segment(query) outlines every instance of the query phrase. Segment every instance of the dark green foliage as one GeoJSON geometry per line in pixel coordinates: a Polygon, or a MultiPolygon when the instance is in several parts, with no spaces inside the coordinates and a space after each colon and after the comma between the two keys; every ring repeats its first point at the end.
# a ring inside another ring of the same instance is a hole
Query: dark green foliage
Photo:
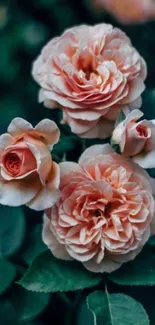
{"type": "MultiPolygon", "coordinates": [[[[148,325],[149,321],[142,304],[150,317],[150,325],[155,325],[155,236],[150,239],[147,246],[135,260],[123,266],[116,272],[108,276],[89,273],[79,263],[57,261],[46,248],[42,242],[41,236],[42,222],[42,214],[32,211],[27,208],[10,208],[0,206],[0,325],[7,325],[103,325],[148,325]],[[22,278],[22,285],[29,289],[34,290],[28,282],[30,275],[34,276],[33,283],[39,291],[57,292],[55,293],[46,293],[27,291],[18,284],[12,284],[22,278]],[[43,273],[44,273],[44,289],[38,287],[43,273]],[[104,280],[107,284],[110,293],[105,292],[104,280]],[[81,297],[76,289],[84,288],[81,297]],[[68,292],[60,295],[57,290],[68,292]],[[110,307],[112,312],[113,322],[110,318],[110,307]],[[30,268],[27,274],[22,277],[29,266],[30,268]],[[34,270],[35,265],[39,265],[38,271],[34,270]],[[42,256],[48,257],[39,262],[42,256]],[[98,292],[92,293],[97,288],[98,292]],[[35,257],[40,253],[40,257],[35,257]]],[[[155,119],[155,65],[154,60],[155,38],[155,22],[151,22],[128,26],[121,25],[108,14],[94,10],[90,0],[2,0],[0,4],[0,34],[1,38],[0,79],[0,133],[6,132],[8,125],[14,117],[20,116],[28,120],[34,125],[44,118],[54,119],[61,129],[61,141],[54,147],[53,154],[54,161],[60,162],[65,159],[77,161],[83,149],[97,143],[104,143],[104,140],[94,139],[82,140],[71,133],[69,127],[61,124],[61,110],[49,110],[37,102],[39,88],[31,77],[31,69],[32,63],[41,50],[42,46],[51,38],[63,32],[65,28],[80,24],[94,24],[102,22],[112,23],[125,31],[131,39],[134,45],[148,63],[148,77],[146,83],[147,87],[143,95],[143,102],[142,109],[147,119],[155,119]]],[[[149,170],[150,175],[155,178],[155,170],[149,170]]],[[[113,142],[114,149],[118,152],[118,146],[113,142]]]]}
{"type": "Polygon", "coordinates": [[[18,286],[19,285],[15,285],[12,289],[12,291],[10,299],[20,321],[28,321],[33,319],[41,313],[47,306],[49,302],[50,296],[49,294],[41,293],[35,293],[28,291],[23,288],[18,286]]]}
{"type": "Polygon", "coordinates": [[[14,208],[9,207],[0,205],[0,256],[11,256],[17,252],[20,248],[24,240],[26,230],[25,219],[25,218],[22,207],[14,208]]]}
{"type": "Polygon", "coordinates": [[[19,282],[23,287],[34,292],[51,292],[72,291],[91,287],[96,285],[103,280],[103,275],[99,274],[94,274],[86,270],[82,265],[83,264],[73,261],[62,261],[54,257],[49,250],[37,256],[37,258],[35,259],[25,275],[19,282]]]}
{"type": "Polygon", "coordinates": [[[153,249],[150,248],[152,247],[145,247],[141,253],[137,256],[135,260],[127,263],[122,266],[121,269],[117,271],[112,273],[109,277],[110,279],[118,284],[125,285],[155,285],[155,255],[153,249]]]}
{"type": "Polygon", "coordinates": [[[36,256],[43,251],[47,249],[47,248],[44,244],[42,240],[42,224],[37,224],[32,230],[29,234],[26,244],[26,246],[24,250],[22,255],[23,259],[27,264],[31,264],[31,263],[36,256]]]}
{"type": "Polygon", "coordinates": [[[6,291],[11,284],[15,278],[16,273],[16,269],[15,266],[8,261],[3,257],[0,257],[0,294],[1,294],[6,291]]]}
{"type": "Polygon", "coordinates": [[[126,295],[122,294],[109,294],[107,291],[104,293],[100,291],[96,291],[87,297],[87,303],[88,307],[92,312],[94,316],[94,324],[99,325],[128,325],[149,325],[149,320],[147,315],[141,304],[132,298],[126,295]]]}

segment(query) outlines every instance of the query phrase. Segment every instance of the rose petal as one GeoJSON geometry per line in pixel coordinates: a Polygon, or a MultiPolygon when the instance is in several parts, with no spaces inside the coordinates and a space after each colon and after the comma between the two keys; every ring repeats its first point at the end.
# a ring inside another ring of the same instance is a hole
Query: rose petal
{"type": "Polygon", "coordinates": [[[43,228],[42,237],[43,241],[48,247],[51,250],[53,255],[57,258],[59,258],[65,260],[73,260],[67,252],[64,245],[61,245],[57,240],[50,228],[50,219],[44,213],[43,222],[43,228]]]}
{"type": "Polygon", "coordinates": [[[96,259],[89,260],[91,261],[85,262],[83,263],[86,269],[87,269],[92,272],[99,273],[103,273],[105,272],[110,273],[120,268],[121,264],[111,260],[107,258],[104,258],[98,265],[95,260],[96,259]]]}
{"type": "Polygon", "coordinates": [[[31,176],[21,180],[4,181],[0,180],[0,204],[11,206],[20,206],[26,204],[35,197],[38,191],[39,191],[40,185],[39,177],[35,174],[31,176]]]}
{"type": "Polygon", "coordinates": [[[76,172],[80,172],[81,170],[78,164],[73,162],[63,162],[59,164],[60,168],[60,176],[61,178],[69,173],[76,172]]]}
{"type": "Polygon", "coordinates": [[[86,149],[81,156],[79,160],[79,164],[81,164],[86,158],[91,157],[95,157],[101,155],[105,155],[110,153],[114,153],[114,151],[110,145],[109,144],[105,144],[103,145],[94,145],[86,149]]]}
{"type": "Polygon", "coordinates": [[[10,134],[6,133],[4,135],[3,133],[0,137],[0,152],[1,152],[9,146],[11,146],[13,144],[14,140],[14,139],[10,134]]]}
{"type": "Polygon", "coordinates": [[[60,193],[58,189],[59,184],[60,180],[60,171],[59,166],[55,163],[53,163],[51,169],[51,170],[46,181],[46,185],[45,186],[41,186],[39,191],[32,201],[31,199],[31,201],[26,205],[32,209],[39,211],[47,209],[51,207],[56,203],[60,196],[60,193]]]}
{"type": "Polygon", "coordinates": [[[97,138],[104,139],[111,136],[112,132],[114,128],[114,124],[113,121],[108,121],[110,120],[102,118],[100,119],[99,119],[96,125],[92,126],[90,124],[90,129],[87,131],[86,131],[80,135],[83,138],[97,138]]]}
{"type": "Polygon", "coordinates": [[[153,151],[147,152],[149,153],[143,152],[137,155],[132,158],[134,162],[141,166],[142,168],[146,169],[155,168],[155,150],[151,150],[153,151]]]}
{"type": "Polygon", "coordinates": [[[129,253],[115,256],[113,256],[113,260],[117,262],[122,264],[123,263],[133,260],[141,251],[142,250],[144,245],[148,240],[150,236],[150,226],[148,227],[147,228],[143,234],[142,239],[140,245],[141,246],[137,248],[130,252],[129,253]]]}
{"type": "Polygon", "coordinates": [[[28,131],[28,130],[32,130],[33,128],[31,124],[22,118],[16,118],[14,119],[13,119],[8,128],[8,134],[9,132],[12,136],[16,136],[28,131]]]}
{"type": "Polygon", "coordinates": [[[58,142],[60,136],[60,132],[55,122],[48,119],[45,119],[36,125],[35,130],[39,132],[44,139],[45,142],[49,145],[51,145],[50,147],[52,150],[52,146],[58,142]]]}
{"type": "Polygon", "coordinates": [[[26,144],[33,154],[36,160],[37,164],[37,171],[40,177],[41,182],[42,182],[44,186],[46,182],[46,180],[51,169],[52,161],[50,153],[46,145],[42,142],[35,139],[31,142],[31,138],[27,138],[27,139],[25,142],[26,144]]]}
{"type": "Polygon", "coordinates": [[[128,95],[125,99],[123,99],[122,103],[124,104],[128,104],[127,103],[135,101],[142,93],[145,89],[145,86],[143,80],[141,78],[137,77],[136,79],[132,80],[132,83],[131,83],[128,95]]]}

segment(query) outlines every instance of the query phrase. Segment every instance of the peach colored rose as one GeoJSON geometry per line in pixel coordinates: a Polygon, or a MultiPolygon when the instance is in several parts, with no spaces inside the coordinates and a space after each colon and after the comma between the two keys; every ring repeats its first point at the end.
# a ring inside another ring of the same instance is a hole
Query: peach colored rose
{"type": "Polygon", "coordinates": [[[71,162],[64,162],[60,164],[60,186],[61,196],[59,200],[52,208],[48,210],[44,217],[43,240],[55,256],[61,259],[75,259],[82,262],[86,268],[94,272],[111,272],[119,268],[121,264],[134,258],[138,254],[149,237],[155,231],[154,218],[154,198],[153,200],[150,178],[144,170],[126,157],[116,154],[109,145],[95,145],[86,150],[81,157],[78,164],[71,162]]]}
{"type": "Polygon", "coordinates": [[[49,148],[52,149],[53,145],[59,140],[59,130],[57,126],[54,122],[47,119],[42,120],[34,129],[31,124],[21,118],[15,118],[8,127],[8,133],[4,134],[0,136],[0,204],[12,206],[19,206],[25,204],[35,210],[43,210],[50,207],[55,203],[59,196],[59,189],[58,191],[60,177],[59,166],[52,160],[49,148]]]}
{"type": "Polygon", "coordinates": [[[154,0],[102,0],[93,0],[93,2],[96,6],[100,8],[101,7],[110,12],[116,19],[125,24],[139,23],[140,22],[155,18],[155,4],[154,0]]]}
{"type": "Polygon", "coordinates": [[[141,105],[141,95],[145,88],[144,83],[146,76],[146,65],[143,59],[132,45],[128,37],[122,31],[107,24],[101,24],[94,26],[82,26],[71,28],[66,31],[59,37],[55,38],[46,45],[37,59],[34,64],[32,73],[34,78],[41,86],[40,98],[40,102],[44,102],[45,106],[52,108],[60,106],[63,112],[63,122],[69,124],[72,131],[81,137],[86,138],[105,138],[111,135],[114,123],[119,113],[122,106],[127,104],[133,108],[139,108],[141,105]]]}
{"type": "Polygon", "coordinates": [[[120,150],[123,155],[127,156],[131,156],[134,161],[144,168],[155,168],[155,120],[143,120],[139,122],[136,121],[144,115],[140,110],[134,110],[128,114],[124,121],[117,125],[113,133],[112,138],[115,142],[119,144],[120,150]]]}

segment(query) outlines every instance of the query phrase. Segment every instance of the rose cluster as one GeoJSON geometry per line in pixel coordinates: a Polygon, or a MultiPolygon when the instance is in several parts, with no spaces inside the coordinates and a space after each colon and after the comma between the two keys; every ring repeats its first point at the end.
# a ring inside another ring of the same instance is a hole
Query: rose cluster
{"type": "Polygon", "coordinates": [[[155,180],[151,178],[145,169],[155,168],[155,121],[139,120],[144,114],[139,110],[141,106],[141,95],[145,88],[144,84],[147,72],[145,61],[133,46],[128,38],[122,31],[107,24],[92,26],[82,26],[69,29],[46,45],[34,64],[32,74],[40,86],[39,101],[49,108],[61,107],[63,115],[63,123],[68,123],[72,131],[82,138],[104,138],[111,137],[111,144],[95,145],[85,150],[77,162],[64,161],[58,164],[52,160],[52,148],[59,140],[60,132],[55,122],[46,119],[42,121],[34,128],[26,121],[20,118],[15,118],[8,127],[8,133],[1,135],[0,140],[0,203],[5,205],[16,206],[25,204],[35,210],[44,210],[43,231],[43,240],[55,257],[66,260],[78,260],[89,270],[93,272],[111,272],[117,269],[125,262],[135,258],[151,235],[155,233],[155,180]],[[117,119],[121,112],[122,120],[117,119]]]}

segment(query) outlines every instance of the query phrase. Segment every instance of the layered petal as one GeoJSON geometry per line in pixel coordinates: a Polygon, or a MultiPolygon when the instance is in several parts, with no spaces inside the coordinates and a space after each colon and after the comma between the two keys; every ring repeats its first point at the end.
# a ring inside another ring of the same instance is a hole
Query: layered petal
{"type": "Polygon", "coordinates": [[[49,172],[47,180],[46,178],[46,183],[44,186],[41,184],[38,192],[36,196],[26,205],[30,207],[30,208],[38,211],[47,209],[54,205],[56,203],[60,196],[59,190],[60,174],[60,170],[58,165],[54,162],[53,162],[51,166],[50,172],[49,172]]]}
{"type": "Polygon", "coordinates": [[[59,198],[59,192],[60,170],[58,165],[54,162],[53,163],[49,147],[52,149],[53,145],[59,140],[60,132],[57,126],[54,122],[47,119],[40,122],[35,128],[28,122],[21,118],[15,118],[10,124],[8,128],[8,133],[1,135],[0,140],[0,203],[5,205],[18,206],[25,204],[36,210],[44,210],[50,208],[59,198]]]}
{"type": "Polygon", "coordinates": [[[17,180],[6,181],[2,179],[0,181],[0,204],[5,205],[16,207],[16,206],[20,206],[25,204],[34,198],[39,190],[40,186],[40,182],[38,178],[37,179],[36,174],[34,174],[34,175],[26,177],[25,179],[17,180]]]}
{"type": "Polygon", "coordinates": [[[31,124],[22,118],[14,118],[8,127],[8,133],[13,136],[17,136],[26,132],[29,130],[32,130],[33,128],[31,124]]]}
{"type": "Polygon", "coordinates": [[[121,123],[117,125],[112,135],[112,140],[116,142],[119,146],[121,151],[125,156],[130,156],[138,164],[142,167],[146,169],[155,167],[154,156],[155,158],[155,125],[154,120],[148,121],[149,120],[144,120],[137,122],[139,118],[143,116],[142,112],[138,110],[134,110],[128,113],[128,109],[125,110],[127,117],[121,123]]]}
{"type": "Polygon", "coordinates": [[[48,119],[44,119],[36,125],[35,130],[40,133],[39,134],[43,142],[50,146],[51,150],[53,146],[53,145],[57,143],[60,137],[60,132],[55,122],[48,119]]]}
{"type": "Polygon", "coordinates": [[[48,237],[45,230],[46,222],[44,226],[43,233],[44,242],[50,248],[54,255],[63,259],[63,253],[66,259],[64,251],[72,258],[82,262],[87,269],[93,272],[111,272],[119,268],[123,263],[133,259],[139,253],[151,234],[154,232],[155,202],[153,196],[153,189],[154,185],[149,176],[142,168],[125,157],[114,153],[113,149],[108,145],[96,145],[87,149],[81,157],[78,164],[70,162],[65,162],[60,164],[60,198],[52,208],[47,212],[48,222],[48,237]],[[60,257],[56,246],[60,247],[60,257]],[[56,244],[51,245],[55,237],[56,244]]]}
{"type": "Polygon", "coordinates": [[[141,106],[141,95],[145,88],[144,82],[146,78],[147,71],[145,62],[133,46],[128,38],[122,31],[107,24],[100,24],[95,26],[88,26],[84,25],[67,30],[59,37],[55,38],[44,47],[40,55],[33,65],[32,73],[36,81],[40,84],[41,88],[39,95],[39,101],[44,103],[46,107],[53,108],[60,106],[63,112],[63,123],[68,123],[72,131],[82,138],[106,138],[110,136],[114,127],[114,123],[123,105],[132,105],[133,108],[141,106]]]}

